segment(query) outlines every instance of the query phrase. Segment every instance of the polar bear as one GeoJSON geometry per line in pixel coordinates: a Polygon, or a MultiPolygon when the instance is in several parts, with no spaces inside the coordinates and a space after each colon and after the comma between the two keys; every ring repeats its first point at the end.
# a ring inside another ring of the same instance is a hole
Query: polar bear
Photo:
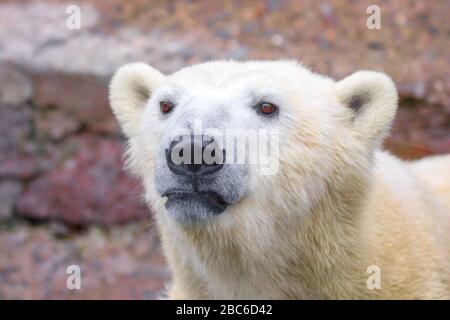
{"type": "Polygon", "coordinates": [[[172,278],[167,298],[180,299],[450,299],[450,156],[436,156],[419,161],[405,162],[380,149],[395,115],[397,106],[396,88],[388,76],[377,72],[359,71],[339,81],[314,73],[296,61],[216,61],[193,65],[167,76],[142,62],[125,65],[116,72],[110,84],[110,100],[113,111],[127,139],[126,167],[143,182],[146,200],[154,211],[172,278]],[[211,128],[220,133],[229,128],[243,128],[249,130],[276,130],[278,150],[276,171],[264,175],[258,165],[249,163],[246,155],[243,161],[223,161],[232,151],[205,131],[211,128]],[[206,161],[204,151],[213,144],[213,161],[206,161]],[[194,155],[200,155],[200,161],[192,160],[194,155]]]}

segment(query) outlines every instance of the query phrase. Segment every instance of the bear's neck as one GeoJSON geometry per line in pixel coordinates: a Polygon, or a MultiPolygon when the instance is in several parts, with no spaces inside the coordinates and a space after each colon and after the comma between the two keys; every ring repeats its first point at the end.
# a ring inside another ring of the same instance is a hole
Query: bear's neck
{"type": "Polygon", "coordinates": [[[363,291],[367,275],[366,268],[370,265],[364,251],[366,244],[364,237],[362,207],[369,188],[369,180],[365,174],[352,177],[352,189],[326,190],[322,201],[317,202],[308,212],[299,212],[295,219],[282,219],[293,214],[285,211],[287,207],[274,208],[273,204],[262,205],[259,209],[262,215],[273,216],[276,209],[278,218],[270,221],[244,221],[238,226],[235,221],[228,229],[226,225],[192,228],[185,228],[178,225],[163,228],[163,239],[169,247],[169,260],[174,269],[175,280],[183,282],[183,287],[189,288],[189,283],[196,283],[197,288],[193,288],[190,295],[201,298],[348,298],[358,296],[358,291],[363,291]]]}

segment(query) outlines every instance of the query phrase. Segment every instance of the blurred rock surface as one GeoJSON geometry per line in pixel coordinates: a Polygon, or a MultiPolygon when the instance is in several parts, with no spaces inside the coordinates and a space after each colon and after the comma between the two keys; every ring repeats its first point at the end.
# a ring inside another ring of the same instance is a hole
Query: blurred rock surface
{"type": "Polygon", "coordinates": [[[92,226],[85,231],[70,235],[65,238],[55,238],[46,226],[31,227],[24,223],[5,228],[0,226],[0,299],[156,299],[163,296],[166,281],[170,278],[160,251],[160,244],[154,227],[145,221],[139,224],[132,223],[109,230],[92,226]],[[78,265],[81,271],[81,290],[69,290],[66,285],[67,275],[66,270],[69,265],[78,265]]]}
{"type": "Polygon", "coordinates": [[[141,192],[137,182],[128,177],[122,170],[122,146],[117,142],[90,135],[77,135],[76,137],[65,142],[65,147],[70,149],[65,157],[53,170],[40,176],[29,184],[18,204],[18,211],[22,215],[34,218],[62,220],[68,223],[76,225],[85,225],[91,223],[110,225],[127,222],[131,220],[142,219],[148,212],[139,201],[141,192]]]}
{"type": "Polygon", "coordinates": [[[0,184],[0,222],[5,219],[11,218],[14,211],[14,208],[20,196],[22,190],[22,186],[19,182],[15,181],[1,181],[0,184]]]}

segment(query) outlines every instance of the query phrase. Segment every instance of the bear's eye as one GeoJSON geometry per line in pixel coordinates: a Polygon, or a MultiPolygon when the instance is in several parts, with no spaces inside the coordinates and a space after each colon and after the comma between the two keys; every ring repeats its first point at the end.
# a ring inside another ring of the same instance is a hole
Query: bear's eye
{"type": "Polygon", "coordinates": [[[270,115],[274,114],[277,110],[277,108],[274,104],[267,102],[263,102],[258,105],[258,110],[261,114],[266,115],[270,115]]]}
{"type": "Polygon", "coordinates": [[[174,107],[174,104],[172,102],[168,101],[161,101],[160,104],[160,109],[162,113],[166,114],[170,112],[174,107]]]}

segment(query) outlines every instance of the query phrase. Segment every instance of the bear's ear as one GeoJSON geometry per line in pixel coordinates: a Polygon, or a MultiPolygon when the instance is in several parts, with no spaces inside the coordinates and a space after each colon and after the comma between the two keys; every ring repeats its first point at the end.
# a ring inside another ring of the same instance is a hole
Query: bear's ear
{"type": "Polygon", "coordinates": [[[353,124],[359,136],[373,146],[377,146],[383,139],[389,130],[396,113],[398,98],[397,92],[393,81],[386,75],[382,73],[370,71],[360,71],[351,75],[336,83],[336,90],[338,99],[354,113],[353,124]]]}
{"type": "Polygon", "coordinates": [[[155,69],[144,63],[133,63],[124,66],[118,69],[111,80],[109,93],[110,103],[114,114],[122,128],[123,131],[128,138],[137,135],[138,132],[139,120],[142,114],[142,111],[154,90],[164,81],[165,77],[162,73],[155,69]]]}

